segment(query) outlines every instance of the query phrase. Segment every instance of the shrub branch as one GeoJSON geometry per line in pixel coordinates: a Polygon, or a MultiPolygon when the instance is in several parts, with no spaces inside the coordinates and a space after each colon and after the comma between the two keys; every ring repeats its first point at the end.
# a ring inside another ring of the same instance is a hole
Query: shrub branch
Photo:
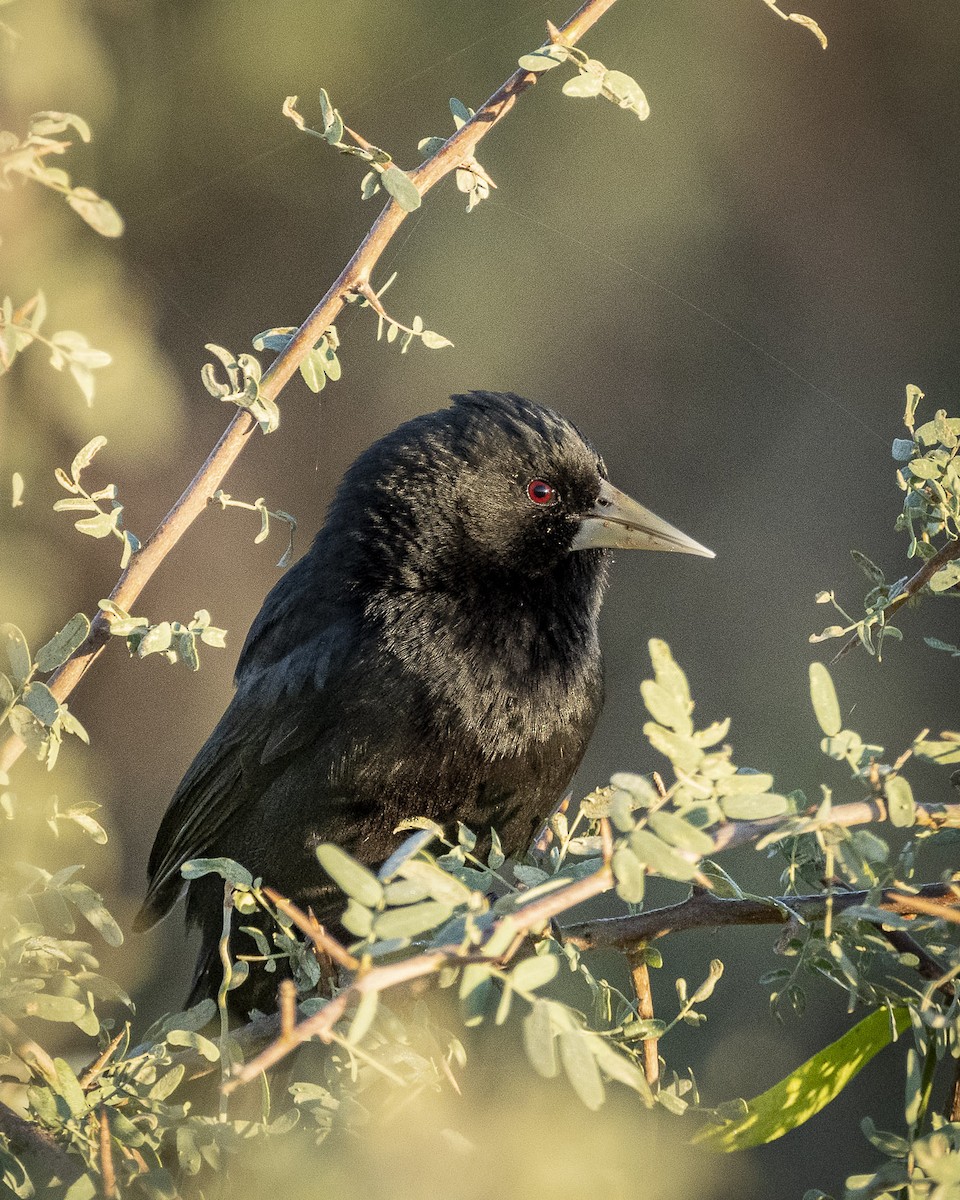
{"type": "MultiPolygon", "coordinates": [[[[238,410],[193,480],[119,578],[108,598],[128,612],[148,581],[212,499],[258,424],[247,409],[238,410]]],[[[369,286],[371,273],[408,213],[391,199],[328,291],[263,375],[259,393],[273,402],[339,314],[349,296],[369,286]]],[[[521,94],[536,83],[538,75],[519,68],[436,152],[409,175],[421,196],[472,157],[478,144],[511,109],[521,94]]],[[[109,638],[109,625],[101,610],[92,621],[90,634],[74,654],[49,680],[50,689],[60,702],[67,698],[102,651],[109,638]]],[[[570,46],[576,44],[616,0],[588,0],[558,29],[550,28],[551,40],[570,46]]],[[[8,770],[26,747],[18,735],[10,734],[0,749],[0,770],[8,770]]]]}

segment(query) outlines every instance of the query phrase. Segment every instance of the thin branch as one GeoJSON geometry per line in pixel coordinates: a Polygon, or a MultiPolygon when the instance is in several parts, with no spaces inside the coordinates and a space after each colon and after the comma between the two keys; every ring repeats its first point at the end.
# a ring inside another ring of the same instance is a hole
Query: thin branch
{"type": "Polygon", "coordinates": [[[309,938],[311,942],[329,958],[348,970],[356,970],[360,962],[352,955],[334,938],[330,935],[311,913],[305,913],[270,887],[263,887],[264,893],[278,909],[288,917],[294,925],[309,938]]]}
{"type": "MultiPolygon", "coordinates": [[[[645,947],[641,946],[628,955],[632,981],[637,1000],[637,1014],[641,1020],[653,1020],[655,1016],[649,970],[646,958],[643,952],[645,947]]],[[[642,1047],[644,1072],[647,1082],[655,1090],[659,1083],[659,1060],[658,1039],[648,1038],[643,1041],[642,1047]]]]}
{"type": "Polygon", "coordinates": [[[30,1070],[53,1086],[60,1086],[55,1065],[51,1057],[35,1040],[31,1038],[11,1019],[0,1012],[0,1033],[10,1044],[13,1051],[26,1065],[30,1070]]]}
{"type": "Polygon", "coordinates": [[[125,1024],[96,1059],[86,1068],[79,1078],[79,1083],[82,1090],[87,1091],[92,1087],[120,1045],[129,1034],[129,1025],[125,1024]]]}
{"type": "Polygon", "coordinates": [[[960,1059],[955,1061],[953,1079],[947,1103],[944,1110],[944,1116],[948,1122],[960,1122],[960,1059]]]}
{"type": "MultiPolygon", "coordinates": [[[[679,904],[628,916],[600,919],[567,927],[563,932],[563,940],[584,951],[602,947],[631,950],[642,944],[671,933],[724,926],[785,924],[793,914],[808,920],[824,917],[829,897],[823,894],[763,898],[721,899],[708,892],[697,892],[679,904]]],[[[952,886],[937,883],[925,885],[911,896],[893,889],[883,891],[879,902],[870,905],[894,913],[932,915],[960,921],[949,906],[960,905],[960,895],[952,886]]],[[[872,902],[868,891],[833,894],[832,905],[834,914],[872,902]]]]}
{"type": "MultiPolygon", "coordinates": [[[[465,954],[458,944],[434,949],[408,959],[378,967],[357,975],[352,982],[314,1014],[295,1026],[293,1030],[270,1044],[255,1058],[241,1066],[223,1088],[228,1094],[274,1065],[303,1042],[316,1038],[326,1042],[332,1039],[334,1027],[352,1002],[371,992],[379,992],[436,973],[444,966],[478,960],[476,950],[465,954]]],[[[491,934],[509,920],[519,935],[542,927],[558,914],[613,887],[613,876],[609,867],[605,866],[593,874],[546,895],[498,921],[491,929],[491,934]]]]}
{"type": "MultiPolygon", "coordinates": [[[[822,894],[764,899],[724,900],[699,891],[684,902],[635,916],[593,921],[567,927],[560,935],[564,941],[586,951],[599,947],[628,948],[670,933],[696,929],[729,926],[783,924],[799,915],[809,920],[824,915],[826,899],[822,894]]],[[[295,1026],[294,1036],[280,1043],[281,1020],[278,1014],[258,1017],[229,1035],[243,1055],[259,1055],[237,1071],[227,1086],[233,1089],[279,1061],[296,1046],[313,1037],[328,1041],[330,1032],[351,1001],[368,990],[381,991],[434,973],[447,964],[461,965],[471,961],[490,961],[475,953],[464,955],[458,945],[430,951],[408,960],[369,971],[312,1016],[295,1026]]],[[[519,932],[541,927],[554,916],[612,888],[612,874],[605,869],[550,894],[509,916],[519,932]]],[[[950,911],[944,906],[960,902],[954,888],[938,883],[923,885],[912,897],[897,891],[885,893],[878,907],[903,914],[912,901],[914,907],[931,900],[939,917],[950,911]]],[[[187,1081],[204,1077],[219,1068],[192,1049],[173,1056],[171,1066],[185,1065],[187,1081]]],[[[833,896],[835,913],[867,902],[871,893],[863,891],[833,896]]],[[[927,977],[922,962],[918,970],[927,977]]]]}
{"type": "MultiPolygon", "coordinates": [[[[128,612],[156,570],[208,504],[257,426],[249,411],[238,410],[194,479],[127,567],[110,594],[110,599],[128,612]]],[[[273,401],[342,310],[347,297],[369,281],[372,271],[408,213],[391,198],[356,251],[330,288],[262,377],[261,393],[273,401]]],[[[537,82],[537,74],[519,68],[431,158],[409,174],[422,196],[474,154],[477,145],[512,108],[521,94],[537,82]]],[[[48,684],[58,701],[67,698],[102,651],[109,638],[109,626],[102,611],[95,616],[88,637],[67,663],[51,676],[48,684]]],[[[556,38],[572,46],[612,7],[615,0],[589,0],[561,26],[556,38]]],[[[19,737],[11,733],[0,749],[0,770],[8,770],[26,747],[19,737]]]]}
{"type": "Polygon", "coordinates": [[[102,1192],[105,1200],[113,1200],[117,1197],[116,1176],[113,1160],[112,1143],[106,1105],[101,1103],[99,1113],[99,1144],[100,1164],[102,1180],[102,1192]]]}
{"type": "Polygon", "coordinates": [[[75,1182],[84,1172],[86,1166],[81,1158],[70,1154],[55,1140],[53,1136],[34,1122],[26,1119],[0,1102],[0,1133],[6,1137],[9,1150],[25,1163],[37,1192],[46,1180],[57,1181],[59,1187],[75,1182]]]}
{"type": "MultiPolygon", "coordinates": [[[[908,580],[903,589],[884,610],[884,622],[889,624],[889,617],[895,614],[909,599],[920,591],[940,568],[960,556],[960,539],[947,543],[908,580]]],[[[842,646],[831,661],[831,665],[837,664],[851,649],[860,643],[859,634],[853,634],[842,646]]]]}

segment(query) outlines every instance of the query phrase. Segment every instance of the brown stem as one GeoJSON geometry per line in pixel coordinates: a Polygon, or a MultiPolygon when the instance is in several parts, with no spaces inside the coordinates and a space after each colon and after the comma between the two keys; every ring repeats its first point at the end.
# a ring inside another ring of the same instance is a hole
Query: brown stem
{"type": "Polygon", "coordinates": [[[263,887],[264,893],[278,909],[282,912],[329,958],[348,970],[356,970],[359,965],[358,960],[345,949],[340,943],[327,932],[311,913],[305,913],[287,899],[269,887],[263,887]]]}
{"type": "Polygon", "coordinates": [[[55,1063],[47,1052],[35,1041],[31,1038],[11,1019],[0,1012],[0,1031],[9,1043],[15,1054],[37,1075],[56,1088],[59,1084],[55,1063]]]}
{"type": "MultiPolygon", "coordinates": [[[[563,930],[563,940],[583,950],[605,947],[629,950],[670,933],[732,925],[785,924],[792,913],[809,921],[826,914],[828,897],[823,894],[767,898],[721,899],[708,892],[698,892],[677,904],[633,915],[601,919],[570,926],[563,930]]],[[[960,895],[948,884],[927,884],[913,896],[888,888],[873,907],[902,914],[931,914],[953,920],[960,920],[948,906],[960,904],[960,895]]],[[[860,891],[832,895],[832,907],[835,914],[869,902],[870,892],[860,891]]]]}
{"type": "Polygon", "coordinates": [[[24,1118],[0,1102],[0,1132],[7,1140],[7,1146],[12,1153],[23,1161],[36,1191],[40,1193],[47,1183],[57,1182],[58,1187],[75,1182],[84,1172],[85,1166],[82,1158],[72,1155],[63,1147],[57,1143],[53,1136],[34,1122],[24,1118]]]}
{"type": "Polygon", "coordinates": [[[115,1170],[113,1160],[112,1143],[106,1106],[101,1104],[99,1114],[99,1147],[102,1182],[102,1192],[105,1200],[114,1200],[117,1195],[115,1170]]]}
{"type": "MultiPolygon", "coordinates": [[[[641,946],[627,956],[637,1001],[637,1012],[640,1020],[653,1020],[655,1015],[653,1003],[649,969],[644,952],[646,946],[641,946]]],[[[655,1090],[659,1082],[659,1055],[657,1038],[645,1039],[642,1046],[644,1071],[647,1082],[655,1090]]]]}
{"type": "Polygon", "coordinates": [[[947,1103],[944,1110],[944,1115],[949,1122],[960,1122],[960,1058],[955,1063],[953,1080],[947,1103]]]}
{"type": "MultiPolygon", "coordinates": [[[[224,1092],[229,1093],[273,1066],[297,1046],[313,1038],[329,1042],[335,1025],[342,1017],[351,1002],[370,992],[379,992],[432,974],[449,964],[477,960],[477,952],[471,951],[465,955],[459,946],[444,946],[401,961],[372,969],[355,977],[351,984],[326,1003],[323,1008],[294,1027],[292,1031],[269,1044],[257,1057],[243,1065],[223,1087],[224,1092]]],[[[606,891],[613,885],[612,871],[605,866],[595,873],[546,895],[502,919],[492,929],[497,929],[506,921],[511,921],[518,935],[543,927],[557,914],[606,891]]],[[[519,936],[513,944],[519,945],[519,936]]]]}
{"type": "MultiPolygon", "coordinates": [[[[889,624],[889,616],[894,614],[933,577],[941,567],[960,556],[960,539],[948,543],[908,580],[904,588],[884,610],[884,620],[889,624]]],[[[859,635],[854,634],[844,643],[831,661],[831,665],[835,664],[860,642],[859,635]]]]}
{"type": "MultiPolygon", "coordinates": [[[[108,598],[128,612],[150,578],[206,507],[257,426],[249,412],[242,409],[237,412],[194,479],[120,577],[108,598]]],[[[369,281],[371,272],[408,213],[391,198],[331,287],[262,377],[261,392],[273,401],[339,314],[347,296],[369,281]]],[[[477,145],[510,110],[520,95],[537,82],[537,74],[519,68],[431,158],[409,174],[422,196],[473,154],[477,145]]],[[[110,635],[104,614],[98,611],[87,639],[47,683],[60,702],[68,697],[101,652],[110,635]]],[[[565,45],[573,45],[611,8],[615,0],[587,0],[558,31],[565,45]]],[[[18,735],[10,734],[0,748],[0,770],[8,770],[26,747],[18,735]]]]}

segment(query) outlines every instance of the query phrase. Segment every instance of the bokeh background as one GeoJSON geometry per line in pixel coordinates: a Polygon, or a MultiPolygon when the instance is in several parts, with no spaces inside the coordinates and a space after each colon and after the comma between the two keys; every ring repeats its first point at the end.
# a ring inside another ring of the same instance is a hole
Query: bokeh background
{"type": "MultiPolygon", "coordinates": [[[[480,149],[498,190],[471,215],[449,179],[404,223],[378,274],[399,271],[388,306],[403,321],[417,313],[456,344],[442,352],[377,345],[371,314],[350,309],[339,323],[344,378],[315,398],[298,379],[282,396],[280,431],[252,442],[224,485],[233,496],[295,513],[298,551],[306,548],[343,469],[364,446],[399,422],[469,388],[512,389],[562,409],[595,439],[618,485],[717,551],[717,560],[626,554],[616,563],[602,625],[609,672],[607,709],[577,781],[581,793],[618,770],[657,766],[640,733],[647,638],[665,637],[688,672],[703,721],[732,714],[737,761],[773,771],[782,790],[826,782],[850,796],[843,770],[821,758],[807,694],[808,635],[833,620],[813,594],[832,585],[855,612],[866,585],[847,552],[861,548],[896,577],[907,572],[889,444],[898,433],[907,382],[927,392],[926,412],[955,407],[960,348],[957,332],[960,10],[954,0],[804,0],[831,40],[828,50],[757,0],[690,0],[680,6],[621,0],[584,42],[591,54],[639,79],[653,110],[646,124],[602,101],[563,98],[556,73],[534,88],[480,149]]],[[[94,126],[93,145],[72,149],[63,165],[115,202],[128,224],[120,242],[99,239],[52,193],[18,187],[0,196],[0,261],[5,287],[19,303],[40,286],[51,302],[48,329],[77,328],[114,355],[91,408],[35,347],[4,380],[0,427],[4,480],[16,469],[26,478],[24,507],[0,510],[2,612],[38,645],[78,609],[92,613],[117,576],[118,543],[82,538],[51,506],[60,493],[51,473],[96,433],[110,438],[87,479],[118,483],[131,529],[145,538],[192,476],[230,416],[198,382],[208,340],[242,351],[262,328],[300,323],[348,258],[378,210],[359,199],[360,164],[297,132],[279,110],[292,93],[311,116],[323,85],[353,127],[412,167],[419,137],[449,132],[448,96],[477,106],[567,10],[519,0],[350,0],[264,0],[260,4],[26,0],[3,8],[20,41],[0,62],[4,127],[19,131],[36,109],[78,111],[94,126]]],[[[79,860],[125,926],[139,901],[151,839],[172,790],[227,702],[236,652],[277,571],[284,532],[257,547],[252,513],[207,512],[142,595],[137,613],[186,620],[201,606],[230,631],[227,651],[206,650],[199,675],[111,647],[70,702],[93,736],[92,750],[72,745],[50,779],[21,763],[22,792],[98,801],[112,841],[101,849],[67,833],[54,845],[40,822],[16,852],[49,865],[79,860]]],[[[475,1044],[488,1078],[458,1119],[532,1131],[517,1146],[544,1161],[570,1147],[538,1136],[547,1125],[577,1131],[577,1153],[610,1163],[609,1194],[657,1193],[653,1162],[683,1163],[683,1193],[797,1196],[814,1183],[829,1190],[874,1159],[856,1124],[863,1110],[894,1121],[902,1067],[896,1052],[882,1054],[836,1104],[782,1142],[727,1163],[693,1158],[626,1101],[588,1115],[555,1084],[532,1093],[514,1041],[486,1036],[475,1044]]],[[[804,1019],[773,1022],[757,975],[775,965],[772,931],[725,931],[670,940],[657,1007],[672,1012],[674,973],[699,980],[714,955],[728,964],[705,1027],[664,1046],[673,1067],[693,1066],[708,1103],[759,1091],[847,1026],[842,994],[820,984],[804,1019]]],[[[909,646],[890,645],[883,666],[856,652],[834,674],[851,723],[867,738],[899,749],[921,728],[956,725],[956,668],[920,642],[921,632],[955,640],[949,604],[903,618],[909,646]]],[[[192,964],[176,917],[105,961],[135,993],[143,1021],[180,1003],[192,964]]],[[[725,863],[748,887],[775,892],[779,867],[747,849],[725,863]]],[[[944,775],[928,774],[929,798],[946,795],[944,775]]]]}

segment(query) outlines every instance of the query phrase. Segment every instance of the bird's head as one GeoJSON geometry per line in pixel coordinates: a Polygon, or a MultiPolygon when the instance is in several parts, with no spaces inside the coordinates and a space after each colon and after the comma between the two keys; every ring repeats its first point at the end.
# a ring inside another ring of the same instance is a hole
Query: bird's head
{"type": "Polygon", "coordinates": [[[452,407],[408,421],[368,449],[349,470],[331,515],[334,524],[353,531],[369,570],[382,571],[412,591],[482,578],[486,590],[506,578],[541,579],[566,562],[577,572],[589,565],[599,574],[605,550],[613,548],[673,551],[713,557],[713,553],[612,486],[599,453],[572,423],[558,413],[510,393],[474,392],[454,397],[452,407]]]}

